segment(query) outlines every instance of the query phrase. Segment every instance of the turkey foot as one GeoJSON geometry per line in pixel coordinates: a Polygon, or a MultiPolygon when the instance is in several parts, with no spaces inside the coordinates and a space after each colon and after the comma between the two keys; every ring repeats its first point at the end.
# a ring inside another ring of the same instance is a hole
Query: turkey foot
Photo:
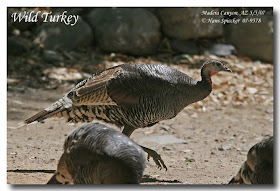
{"type": "Polygon", "coordinates": [[[147,160],[149,161],[149,158],[152,157],[154,161],[160,170],[162,169],[162,167],[166,169],[167,172],[167,168],[164,162],[161,157],[157,152],[153,150],[140,145],[144,151],[148,154],[147,160]]]}

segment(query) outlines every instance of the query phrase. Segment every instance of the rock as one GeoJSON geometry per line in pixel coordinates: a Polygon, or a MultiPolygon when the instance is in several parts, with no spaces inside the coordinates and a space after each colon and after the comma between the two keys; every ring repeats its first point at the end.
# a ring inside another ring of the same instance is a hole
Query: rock
{"type": "Polygon", "coordinates": [[[99,8],[97,9],[93,9],[88,15],[87,19],[91,27],[94,29],[95,37],[99,47],[106,52],[125,53],[136,55],[145,55],[155,53],[160,42],[161,38],[160,28],[160,24],[158,20],[151,12],[144,9],[138,8],[99,8]]]}
{"type": "Polygon", "coordinates": [[[213,54],[219,56],[227,56],[231,55],[236,54],[236,50],[234,46],[227,44],[212,44],[209,48],[208,50],[210,54],[213,54]]]}
{"type": "Polygon", "coordinates": [[[29,47],[28,47],[27,43],[23,42],[25,41],[16,36],[11,36],[13,37],[8,37],[8,55],[21,55],[29,51],[29,47]]]}
{"type": "Polygon", "coordinates": [[[187,143],[187,141],[182,139],[179,139],[172,135],[164,135],[162,136],[156,136],[142,137],[137,140],[139,141],[154,142],[154,143],[163,144],[168,144],[183,143],[187,143]]]}
{"type": "Polygon", "coordinates": [[[43,50],[43,54],[42,56],[45,61],[53,63],[54,62],[60,62],[64,60],[63,56],[59,55],[57,52],[50,50],[43,50]]]}
{"type": "Polygon", "coordinates": [[[212,8],[158,8],[157,14],[161,22],[164,35],[173,38],[181,40],[195,39],[204,37],[209,38],[217,37],[223,35],[223,27],[221,24],[209,23],[205,23],[201,22],[202,18],[221,18],[221,15],[215,16],[209,16],[201,15],[202,11],[210,10],[217,10],[212,8]]]}
{"type": "Polygon", "coordinates": [[[172,39],[171,41],[171,45],[172,49],[178,52],[182,53],[186,53],[191,55],[195,55],[196,53],[196,56],[199,52],[198,47],[197,47],[195,42],[192,40],[182,40],[172,39]]]}
{"type": "Polygon", "coordinates": [[[40,44],[46,49],[52,50],[56,50],[60,49],[66,51],[70,51],[76,49],[80,46],[84,46],[89,44],[93,41],[93,36],[92,31],[89,25],[79,17],[79,18],[76,24],[72,26],[70,25],[66,25],[63,23],[58,22],[54,23],[44,23],[39,27],[35,41],[35,42],[40,44]]]}
{"type": "MultiPolygon", "coordinates": [[[[273,63],[273,47],[274,43],[273,32],[273,15],[266,15],[257,17],[262,19],[260,23],[244,23],[240,22],[239,24],[230,24],[225,26],[225,35],[227,43],[233,44],[236,48],[242,55],[247,56],[253,59],[257,59],[273,63]]],[[[242,17],[239,19],[252,19],[255,17],[251,17],[242,17]]]]}

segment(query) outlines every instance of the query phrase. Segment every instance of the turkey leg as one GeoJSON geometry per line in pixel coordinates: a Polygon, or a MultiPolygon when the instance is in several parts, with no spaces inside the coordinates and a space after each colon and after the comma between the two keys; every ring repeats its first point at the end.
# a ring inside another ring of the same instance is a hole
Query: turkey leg
{"type": "MultiPolygon", "coordinates": [[[[167,168],[164,162],[161,157],[157,152],[153,150],[140,145],[138,146],[141,146],[144,151],[148,154],[147,160],[149,161],[149,158],[152,157],[154,161],[158,167],[158,168],[162,169],[162,167],[166,169],[167,171],[167,168]]],[[[125,126],[122,132],[124,134],[128,136],[129,138],[130,136],[135,129],[135,128],[127,126],[125,126]]]]}
{"type": "Polygon", "coordinates": [[[154,161],[160,170],[162,169],[162,167],[166,169],[167,172],[167,168],[164,162],[161,157],[157,152],[153,150],[140,145],[138,146],[141,146],[144,151],[148,154],[147,160],[149,161],[149,158],[152,157],[154,161]]]}

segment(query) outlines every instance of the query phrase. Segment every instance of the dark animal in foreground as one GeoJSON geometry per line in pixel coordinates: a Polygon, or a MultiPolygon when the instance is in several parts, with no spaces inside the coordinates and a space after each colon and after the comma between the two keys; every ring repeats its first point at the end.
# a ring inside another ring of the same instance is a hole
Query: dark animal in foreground
{"type": "Polygon", "coordinates": [[[228,183],[231,184],[273,184],[273,137],[270,137],[254,145],[249,151],[247,155],[247,160],[244,162],[236,176],[228,183]]]}
{"type": "MultiPolygon", "coordinates": [[[[124,64],[104,70],[79,83],[63,97],[52,105],[26,120],[23,123],[28,124],[36,121],[39,122],[52,117],[62,117],[67,119],[67,122],[90,122],[95,119],[114,124],[120,127],[124,127],[122,132],[129,137],[135,129],[152,126],[160,121],[173,118],[183,109],[190,104],[202,100],[208,96],[212,90],[212,85],[211,76],[221,71],[232,72],[224,64],[216,60],[210,60],[204,64],[201,70],[201,76],[202,80],[198,81],[179,71],[165,65],[140,63],[136,64],[124,64]]],[[[148,157],[151,156],[159,167],[163,167],[167,169],[161,157],[153,150],[143,147],[144,151],[148,153],[148,157]]]]}
{"type": "Polygon", "coordinates": [[[90,123],[82,126],[72,132],[66,139],[64,143],[64,152],[59,161],[56,171],[47,184],[137,184],[141,182],[142,177],[145,166],[146,158],[144,152],[141,147],[134,142],[129,138],[120,132],[101,124],[95,123],[90,123]]]}

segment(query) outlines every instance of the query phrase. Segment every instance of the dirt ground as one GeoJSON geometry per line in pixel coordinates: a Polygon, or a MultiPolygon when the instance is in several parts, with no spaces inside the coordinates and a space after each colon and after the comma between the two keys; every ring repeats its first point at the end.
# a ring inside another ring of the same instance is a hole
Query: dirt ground
{"type": "MultiPolygon", "coordinates": [[[[267,68],[265,75],[259,74],[265,79],[263,83],[258,84],[258,79],[248,80],[244,78],[252,79],[250,75],[246,76],[246,73],[241,73],[238,67],[233,66],[233,74],[221,74],[213,80],[214,88],[210,96],[201,102],[188,106],[173,119],[160,122],[152,127],[136,130],[131,137],[137,143],[155,150],[160,153],[168,168],[167,171],[158,169],[151,159],[144,172],[143,184],[180,184],[184,183],[197,184],[226,184],[236,174],[246,157],[249,148],[267,136],[273,134],[273,87],[271,83],[273,76],[273,66],[262,65],[255,71],[258,76],[258,71],[267,68]],[[188,142],[183,144],[159,144],[150,142],[138,141],[141,137],[155,136],[158,135],[172,135],[188,142]],[[242,92],[249,93],[242,96],[238,89],[241,85],[238,80],[243,81],[245,87],[251,86],[251,89],[242,87],[242,92]],[[237,79],[231,83],[223,83],[231,78],[237,79]],[[268,81],[271,84],[265,85],[268,81]],[[228,95],[237,95],[231,97],[228,95]]],[[[48,106],[66,93],[72,86],[68,86],[55,89],[38,89],[28,88],[8,90],[7,99],[8,116],[7,123],[7,137],[8,141],[7,156],[8,184],[45,184],[51,176],[56,167],[59,158],[63,151],[62,148],[64,140],[68,133],[82,124],[74,124],[65,123],[64,119],[48,119],[43,123],[39,123],[18,129],[18,123],[48,106]]],[[[195,68],[194,76],[199,78],[199,70],[195,68]]],[[[241,70],[251,69],[254,73],[254,69],[249,66],[241,70]]],[[[190,73],[188,68],[185,73],[190,73]]]]}

